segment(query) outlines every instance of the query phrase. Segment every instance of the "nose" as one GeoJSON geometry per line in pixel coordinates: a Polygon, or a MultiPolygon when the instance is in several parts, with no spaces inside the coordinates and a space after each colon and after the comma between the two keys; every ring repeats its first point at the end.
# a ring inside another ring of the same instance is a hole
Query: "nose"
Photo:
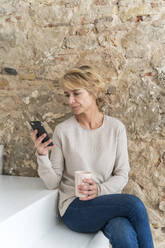
{"type": "Polygon", "coordinates": [[[68,99],[69,106],[70,105],[72,105],[75,101],[74,96],[72,95],[70,95],[68,99]]]}

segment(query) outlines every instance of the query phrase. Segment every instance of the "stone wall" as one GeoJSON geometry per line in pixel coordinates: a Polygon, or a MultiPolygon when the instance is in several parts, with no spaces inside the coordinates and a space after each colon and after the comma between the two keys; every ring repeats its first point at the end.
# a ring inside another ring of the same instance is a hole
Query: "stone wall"
{"type": "Polygon", "coordinates": [[[37,168],[33,145],[30,136],[29,120],[40,119],[51,135],[56,124],[68,118],[72,114],[67,104],[57,81],[65,71],[74,66],[89,63],[97,67],[107,84],[107,91],[106,96],[109,102],[101,108],[105,113],[119,119],[126,125],[128,138],[128,146],[131,169],[129,182],[124,191],[139,196],[144,202],[148,211],[156,248],[165,248],[165,242],[165,1],[161,0],[113,0],[83,0],[23,0],[1,0],[0,11],[0,142],[5,145],[4,162],[4,174],[27,176],[37,176],[36,168],[37,168]],[[9,70],[5,68],[12,68],[15,70],[9,70]]]}

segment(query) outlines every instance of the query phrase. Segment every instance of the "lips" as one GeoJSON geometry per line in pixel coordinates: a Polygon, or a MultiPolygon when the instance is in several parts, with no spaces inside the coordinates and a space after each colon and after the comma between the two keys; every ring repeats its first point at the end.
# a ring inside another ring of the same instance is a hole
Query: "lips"
{"type": "Polygon", "coordinates": [[[78,108],[80,106],[72,106],[72,108],[73,110],[78,108]]]}

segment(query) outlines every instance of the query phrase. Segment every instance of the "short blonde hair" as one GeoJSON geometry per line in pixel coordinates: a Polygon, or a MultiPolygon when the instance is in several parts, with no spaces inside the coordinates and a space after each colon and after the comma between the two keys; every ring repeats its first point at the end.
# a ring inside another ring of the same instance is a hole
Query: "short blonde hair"
{"type": "Polygon", "coordinates": [[[105,84],[102,77],[98,74],[94,68],[88,65],[83,65],[81,66],[75,67],[67,71],[64,75],[60,80],[60,84],[62,88],[66,88],[65,87],[71,90],[82,88],[86,89],[87,91],[93,95],[96,99],[96,103],[97,103],[97,99],[100,98],[105,90],[105,84]]]}

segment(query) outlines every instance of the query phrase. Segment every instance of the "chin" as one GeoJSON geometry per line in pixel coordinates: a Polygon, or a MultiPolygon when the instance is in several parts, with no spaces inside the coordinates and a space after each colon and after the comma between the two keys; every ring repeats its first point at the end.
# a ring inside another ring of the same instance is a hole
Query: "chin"
{"type": "Polygon", "coordinates": [[[83,111],[78,110],[74,110],[72,111],[75,115],[79,115],[83,113],[83,111]]]}

